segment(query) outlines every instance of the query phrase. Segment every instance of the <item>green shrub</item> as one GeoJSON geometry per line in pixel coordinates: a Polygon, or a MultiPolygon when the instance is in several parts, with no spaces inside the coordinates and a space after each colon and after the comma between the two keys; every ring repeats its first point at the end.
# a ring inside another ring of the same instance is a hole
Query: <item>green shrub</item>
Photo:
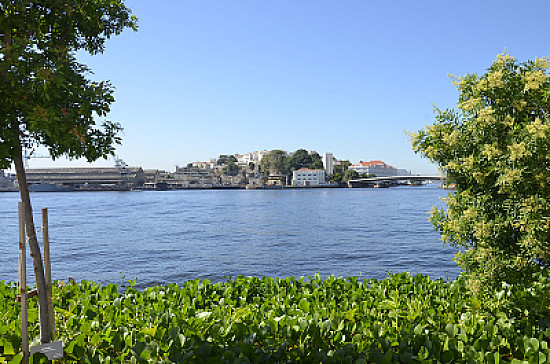
{"type": "MultiPolygon", "coordinates": [[[[193,280],[180,285],[156,286],[140,291],[131,286],[123,292],[115,285],[102,286],[84,280],[74,285],[58,282],[53,290],[58,338],[64,342],[65,358],[59,362],[117,363],[122,362],[235,363],[352,363],[495,362],[514,359],[528,362],[550,360],[550,328],[543,318],[548,316],[548,301],[532,308],[506,303],[487,311],[468,290],[466,280],[461,277],[452,282],[434,281],[425,276],[400,273],[383,280],[366,281],[351,277],[346,279],[329,277],[323,280],[319,275],[296,279],[239,277],[224,283],[193,280]]],[[[12,361],[21,350],[20,307],[15,301],[15,286],[0,282],[0,362],[12,361]]],[[[501,295],[523,295],[525,301],[533,302],[550,293],[550,285],[541,273],[538,283],[528,289],[509,286],[501,295]]],[[[39,333],[34,298],[30,303],[30,331],[35,344],[39,333]]]]}

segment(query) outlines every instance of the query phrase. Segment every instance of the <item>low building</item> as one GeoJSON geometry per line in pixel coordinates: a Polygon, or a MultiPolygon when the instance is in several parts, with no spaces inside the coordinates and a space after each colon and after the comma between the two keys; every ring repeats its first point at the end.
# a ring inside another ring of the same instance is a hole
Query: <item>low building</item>
{"type": "Polygon", "coordinates": [[[267,178],[267,185],[273,187],[282,187],[287,185],[287,175],[283,174],[271,174],[271,172],[267,178]]]}
{"type": "Polygon", "coordinates": [[[177,177],[211,177],[212,175],[212,170],[207,166],[203,168],[204,167],[196,167],[191,165],[191,166],[182,167],[176,166],[176,170],[174,174],[177,177]]]}
{"type": "Polygon", "coordinates": [[[138,187],[143,185],[146,180],[146,175],[141,167],[107,168],[92,168],[88,167],[82,168],[58,168],[28,169],[26,172],[27,182],[29,185],[34,184],[46,183],[61,186],[68,186],[76,188],[83,188],[128,187],[138,187]]]}
{"type": "Polygon", "coordinates": [[[292,185],[296,187],[300,187],[317,186],[325,184],[326,178],[326,174],[325,170],[321,169],[313,169],[304,168],[293,171],[293,176],[292,185]]]}

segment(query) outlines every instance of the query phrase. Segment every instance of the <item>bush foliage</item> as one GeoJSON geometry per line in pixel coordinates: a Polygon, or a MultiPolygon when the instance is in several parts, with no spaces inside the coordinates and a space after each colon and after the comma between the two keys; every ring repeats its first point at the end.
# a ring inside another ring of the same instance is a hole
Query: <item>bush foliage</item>
{"type": "MultiPolygon", "coordinates": [[[[65,358],[58,362],[107,363],[133,362],[194,363],[393,363],[463,362],[496,363],[500,361],[550,363],[550,331],[548,319],[550,295],[550,284],[543,273],[528,290],[504,285],[496,294],[495,305],[488,310],[467,288],[466,281],[460,277],[453,282],[433,281],[424,276],[401,273],[379,281],[329,277],[323,280],[320,276],[294,279],[238,277],[225,283],[189,281],[180,286],[173,284],[148,288],[141,291],[132,286],[122,290],[115,285],[102,286],[85,281],[74,284],[56,283],[53,291],[58,338],[64,342],[65,358]],[[512,303],[507,298],[513,295],[519,298],[512,303]]],[[[19,362],[21,347],[20,306],[15,301],[15,286],[0,282],[0,362],[19,362]]],[[[36,302],[30,301],[31,339],[37,342],[38,328],[36,302]]]]}
{"type": "Polygon", "coordinates": [[[443,241],[465,248],[458,256],[459,265],[478,279],[478,284],[498,286],[502,281],[515,284],[530,280],[537,269],[550,266],[550,147],[550,78],[548,74],[549,61],[545,58],[520,63],[506,53],[499,55],[487,72],[480,77],[472,73],[454,80],[460,94],[457,109],[436,110],[435,123],[412,135],[413,149],[437,164],[450,182],[456,185],[456,193],[449,196],[446,207],[432,212],[432,222],[441,233],[443,241]]]}

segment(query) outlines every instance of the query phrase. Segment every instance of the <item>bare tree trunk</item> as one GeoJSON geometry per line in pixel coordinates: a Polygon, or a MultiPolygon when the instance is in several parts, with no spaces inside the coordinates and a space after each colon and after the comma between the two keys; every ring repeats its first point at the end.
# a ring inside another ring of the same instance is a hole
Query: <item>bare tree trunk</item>
{"type": "Polygon", "coordinates": [[[25,216],[25,224],[27,237],[30,251],[30,255],[32,259],[37,288],[37,292],[39,307],[40,339],[42,344],[51,342],[50,331],[50,318],[48,310],[48,300],[43,262],[40,249],[37,238],[33,217],[31,204],[22,155],[22,150],[20,149],[19,157],[13,160],[15,167],[21,200],[24,206],[25,216]]]}

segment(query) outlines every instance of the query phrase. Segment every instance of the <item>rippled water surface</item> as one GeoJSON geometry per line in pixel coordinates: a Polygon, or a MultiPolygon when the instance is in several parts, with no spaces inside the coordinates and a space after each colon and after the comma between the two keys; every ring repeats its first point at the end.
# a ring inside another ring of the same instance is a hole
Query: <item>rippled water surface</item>
{"type": "MultiPolygon", "coordinates": [[[[366,278],[384,278],[388,272],[408,271],[425,274],[435,278],[455,278],[459,271],[451,260],[457,249],[442,245],[427,218],[432,206],[442,206],[439,198],[448,194],[433,185],[419,187],[399,187],[386,189],[216,190],[153,192],[97,192],[31,193],[37,224],[42,220],[37,214],[43,206],[49,208],[52,266],[53,279],[65,280],[70,276],[105,283],[122,283],[123,279],[138,278],[138,286],[145,286],[157,283],[176,283],[195,278],[221,281],[226,276],[248,275],[281,277],[314,275],[359,276],[366,278]]],[[[14,193],[0,193],[0,280],[17,281],[18,232],[17,207],[18,195],[14,193]]],[[[30,262],[28,276],[33,277],[30,262]]]]}

